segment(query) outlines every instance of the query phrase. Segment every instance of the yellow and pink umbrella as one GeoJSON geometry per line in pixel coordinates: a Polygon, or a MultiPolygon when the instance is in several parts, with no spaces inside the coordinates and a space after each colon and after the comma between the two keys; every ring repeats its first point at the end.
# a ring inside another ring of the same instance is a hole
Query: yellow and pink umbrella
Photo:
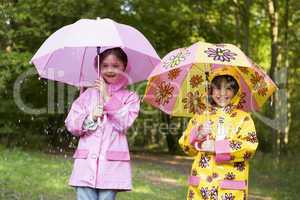
{"type": "Polygon", "coordinates": [[[258,111],[270,96],[275,92],[277,88],[274,82],[270,79],[266,73],[253,62],[237,47],[231,44],[214,44],[202,42],[197,42],[189,47],[177,49],[171,52],[164,57],[161,63],[154,68],[148,79],[144,100],[150,104],[173,116],[181,116],[192,117],[195,113],[202,114],[207,108],[207,98],[208,84],[215,76],[224,74],[231,75],[237,80],[240,88],[236,96],[239,100],[235,106],[246,111],[258,111]]]}

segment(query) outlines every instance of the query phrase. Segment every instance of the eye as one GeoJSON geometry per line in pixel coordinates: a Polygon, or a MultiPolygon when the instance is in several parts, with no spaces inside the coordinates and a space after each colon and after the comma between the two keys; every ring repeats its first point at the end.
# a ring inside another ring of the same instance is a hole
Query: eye
{"type": "Polygon", "coordinates": [[[104,68],[108,67],[108,64],[103,63],[102,66],[104,68]]]}

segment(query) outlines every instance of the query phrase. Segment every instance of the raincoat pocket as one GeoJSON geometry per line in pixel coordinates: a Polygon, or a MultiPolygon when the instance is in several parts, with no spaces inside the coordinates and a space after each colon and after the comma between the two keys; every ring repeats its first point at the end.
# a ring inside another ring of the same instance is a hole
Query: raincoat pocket
{"type": "Polygon", "coordinates": [[[188,184],[192,186],[198,186],[200,182],[200,177],[196,176],[189,176],[188,179],[188,184]]]}
{"type": "Polygon", "coordinates": [[[129,161],[130,159],[130,155],[128,151],[107,151],[106,155],[106,159],[108,160],[115,161],[129,161]]]}
{"type": "Polygon", "coordinates": [[[236,190],[242,190],[246,189],[247,185],[246,187],[246,182],[242,180],[238,181],[232,180],[224,180],[220,183],[220,187],[221,189],[236,190]]]}
{"type": "Polygon", "coordinates": [[[78,159],[84,159],[88,158],[89,152],[89,150],[87,149],[77,149],[74,154],[73,157],[73,158],[78,159]]]}
{"type": "Polygon", "coordinates": [[[220,184],[220,188],[219,195],[220,195],[222,199],[244,199],[245,194],[246,196],[246,191],[247,187],[246,182],[242,180],[238,181],[230,180],[222,180],[220,184]]]}

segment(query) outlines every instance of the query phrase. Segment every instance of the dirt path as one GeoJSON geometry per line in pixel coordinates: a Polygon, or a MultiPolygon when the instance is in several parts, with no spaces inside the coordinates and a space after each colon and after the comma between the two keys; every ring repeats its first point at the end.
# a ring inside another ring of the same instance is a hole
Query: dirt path
{"type": "Polygon", "coordinates": [[[150,162],[154,163],[159,164],[167,168],[172,169],[179,172],[184,175],[189,174],[190,168],[192,164],[193,159],[188,157],[182,156],[176,156],[164,154],[158,154],[160,155],[155,154],[145,153],[133,153],[132,156],[133,162],[138,162],[136,163],[143,162],[150,162]]]}

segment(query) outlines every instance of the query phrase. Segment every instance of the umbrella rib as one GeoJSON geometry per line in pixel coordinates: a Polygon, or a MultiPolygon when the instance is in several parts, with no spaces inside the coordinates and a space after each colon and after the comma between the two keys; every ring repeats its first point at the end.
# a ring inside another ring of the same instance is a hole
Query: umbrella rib
{"type": "Polygon", "coordinates": [[[83,65],[86,52],[87,47],[84,47],[84,51],[81,64],[80,70],[79,83],[79,87],[80,85],[82,80],[83,74],[83,65]]]}
{"type": "MultiPolygon", "coordinates": [[[[115,22],[114,21],[114,25],[113,25],[116,30],[116,32],[120,35],[121,35],[116,25],[115,26],[115,22]]],[[[119,37],[120,41],[122,44],[123,45],[120,47],[124,47],[125,46],[123,40],[122,41],[121,37],[119,37]]]]}
{"type": "Polygon", "coordinates": [[[42,71],[44,72],[42,73],[45,73],[45,69],[47,66],[54,53],[55,52],[51,53],[45,65],[44,66],[42,71]]]}

